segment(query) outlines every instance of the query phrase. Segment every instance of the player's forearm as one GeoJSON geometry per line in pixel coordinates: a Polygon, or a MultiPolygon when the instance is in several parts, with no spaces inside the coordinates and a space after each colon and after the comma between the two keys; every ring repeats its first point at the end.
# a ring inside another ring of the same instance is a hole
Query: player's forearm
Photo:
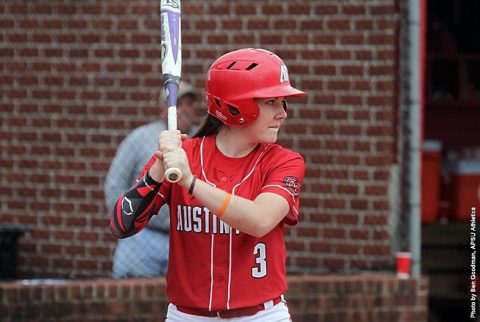
{"type": "Polygon", "coordinates": [[[110,227],[112,234],[118,238],[122,238],[130,236],[139,231],[148,221],[152,214],[157,213],[159,209],[159,202],[155,203],[155,198],[160,198],[157,194],[162,184],[153,180],[147,173],[139,182],[119,198],[112,210],[110,221],[110,227]]]}
{"type": "Polygon", "coordinates": [[[164,178],[165,168],[163,165],[162,161],[161,161],[157,159],[150,169],[149,170],[149,174],[153,180],[154,180],[157,182],[163,182],[164,178]]]}
{"type": "Polygon", "coordinates": [[[227,206],[225,204],[227,195],[225,191],[214,187],[201,180],[197,179],[194,186],[193,193],[194,197],[218,216],[221,216],[221,220],[232,227],[252,236],[261,237],[271,231],[280,221],[286,214],[279,216],[271,213],[271,209],[266,205],[256,201],[249,200],[245,198],[237,196],[231,196],[227,206]],[[222,207],[226,207],[223,214],[218,214],[222,207]]]}

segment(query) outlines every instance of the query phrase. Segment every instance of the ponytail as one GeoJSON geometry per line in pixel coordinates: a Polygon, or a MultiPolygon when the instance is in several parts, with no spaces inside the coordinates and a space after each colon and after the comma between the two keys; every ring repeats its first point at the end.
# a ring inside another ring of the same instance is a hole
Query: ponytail
{"type": "Polygon", "coordinates": [[[208,114],[203,121],[193,136],[193,138],[207,136],[213,135],[218,133],[220,129],[223,125],[223,123],[212,115],[208,114]]]}

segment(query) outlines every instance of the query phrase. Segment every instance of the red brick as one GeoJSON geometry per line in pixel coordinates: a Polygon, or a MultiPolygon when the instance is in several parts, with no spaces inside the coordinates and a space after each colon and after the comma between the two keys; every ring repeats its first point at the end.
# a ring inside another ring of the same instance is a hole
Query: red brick
{"type": "Polygon", "coordinates": [[[357,185],[347,185],[341,184],[336,187],[336,191],[341,194],[343,195],[346,194],[357,194],[359,190],[357,185]]]}
{"type": "Polygon", "coordinates": [[[200,20],[195,23],[195,28],[198,30],[215,30],[217,27],[217,23],[214,21],[200,20]]]}
{"type": "Polygon", "coordinates": [[[339,179],[347,179],[348,177],[348,171],[346,170],[334,169],[336,170],[326,170],[324,175],[326,178],[339,179]]]}
{"type": "Polygon", "coordinates": [[[212,35],[207,37],[207,42],[210,44],[227,44],[228,42],[228,37],[225,35],[212,35]]]}
{"type": "Polygon", "coordinates": [[[299,235],[307,237],[317,237],[319,234],[319,230],[312,227],[298,227],[298,235],[299,235]]]}
{"type": "Polygon", "coordinates": [[[337,244],[333,245],[334,248],[336,252],[337,252],[340,254],[344,254],[351,255],[358,254],[360,250],[360,248],[358,245],[354,244],[348,244],[342,243],[344,244],[337,244]]]}
{"type": "Polygon", "coordinates": [[[280,4],[264,4],[261,8],[262,13],[265,15],[271,16],[272,15],[280,15],[284,13],[284,6],[280,4]]]}
{"type": "Polygon", "coordinates": [[[371,51],[367,50],[359,50],[354,52],[354,58],[357,60],[372,60],[373,58],[373,54],[371,51]]]}
{"type": "Polygon", "coordinates": [[[20,57],[35,57],[39,55],[39,52],[37,48],[22,48],[18,50],[18,52],[20,57]]]}
{"type": "Polygon", "coordinates": [[[312,20],[308,19],[301,20],[303,21],[300,21],[300,30],[314,30],[316,31],[321,30],[324,28],[324,24],[323,20],[315,19],[312,20]]]}
{"type": "MultiPolygon", "coordinates": [[[[68,56],[72,58],[84,58],[88,57],[89,53],[88,49],[72,49],[68,51],[68,56]]],[[[64,64],[63,66],[65,66],[64,64]]]]}
{"type": "Polygon", "coordinates": [[[371,66],[368,71],[369,74],[373,76],[381,76],[390,75],[394,74],[393,67],[394,69],[393,65],[378,65],[376,66],[371,66]]]}
{"type": "Polygon", "coordinates": [[[392,157],[390,156],[370,156],[365,158],[365,164],[367,165],[374,166],[378,166],[390,164],[391,160],[392,162],[392,157]]]}
{"type": "Polygon", "coordinates": [[[19,15],[23,14],[27,14],[28,12],[28,8],[27,4],[13,4],[8,7],[8,11],[13,14],[19,14],[19,15]]]}
{"type": "Polygon", "coordinates": [[[338,13],[338,6],[330,5],[319,5],[315,7],[315,14],[321,16],[330,15],[334,15],[338,13]]]}
{"type": "Polygon", "coordinates": [[[120,20],[118,21],[117,22],[117,26],[119,30],[138,30],[138,24],[137,20],[120,20]]]}
{"type": "Polygon", "coordinates": [[[350,29],[350,25],[351,23],[349,19],[334,19],[336,20],[331,20],[327,21],[326,25],[328,29],[333,30],[348,30],[350,29]]]}
{"type": "Polygon", "coordinates": [[[384,225],[388,223],[387,217],[376,215],[366,215],[364,218],[364,223],[367,225],[384,225]]]}
{"type": "Polygon", "coordinates": [[[57,10],[60,15],[73,15],[77,13],[77,7],[73,5],[61,5],[57,7],[57,10]]]}
{"type": "MultiPolygon", "coordinates": [[[[242,21],[238,19],[239,20],[232,20],[228,19],[230,20],[225,20],[221,22],[221,29],[224,30],[240,30],[242,26],[242,21]]],[[[182,36],[183,38],[183,35],[182,36]]]]}
{"type": "Polygon", "coordinates": [[[69,29],[86,29],[88,25],[88,22],[85,20],[84,20],[71,19],[67,20],[66,24],[69,29]]]}
{"type": "Polygon", "coordinates": [[[251,15],[256,13],[256,5],[254,4],[237,4],[234,8],[235,13],[240,16],[245,15],[251,15]]]}
{"type": "Polygon", "coordinates": [[[342,140],[330,140],[326,142],[326,148],[329,149],[336,150],[340,150],[344,151],[344,150],[348,149],[348,141],[342,140]]]}
{"type": "Polygon", "coordinates": [[[348,65],[340,68],[341,74],[346,75],[358,75],[360,76],[364,74],[364,67],[361,65],[348,65]]]}
{"type": "Polygon", "coordinates": [[[333,199],[327,198],[323,200],[323,204],[326,209],[343,209],[346,207],[346,203],[345,200],[339,199],[333,199]]]}
{"type": "MultiPolygon", "coordinates": [[[[357,225],[359,221],[359,216],[357,215],[346,214],[342,214],[340,215],[336,215],[335,217],[335,221],[340,224],[346,224],[357,225]]],[[[347,237],[349,237],[348,234],[347,237]]]]}
{"type": "Polygon", "coordinates": [[[329,81],[327,84],[327,88],[330,90],[347,90],[351,89],[351,82],[349,81],[329,81]]]}
{"type": "Polygon", "coordinates": [[[375,5],[370,7],[370,13],[376,15],[392,15],[396,13],[394,5],[393,4],[391,5],[375,5]]]}
{"type": "Polygon", "coordinates": [[[118,51],[118,55],[122,58],[139,58],[140,56],[140,51],[136,49],[121,49],[118,51]]]}
{"type": "Polygon", "coordinates": [[[342,269],[344,268],[346,264],[345,260],[340,258],[335,258],[327,257],[323,259],[323,263],[327,268],[332,269],[342,269]]]}
{"type": "Polygon", "coordinates": [[[312,12],[312,8],[309,3],[305,2],[306,3],[298,3],[292,4],[288,3],[288,12],[292,15],[308,15],[312,12]]]}
{"type": "MultiPolygon", "coordinates": [[[[105,38],[105,39],[107,43],[116,44],[123,44],[127,42],[127,36],[126,38],[124,34],[117,35],[119,34],[114,34],[116,35],[107,35],[105,38]]],[[[110,49],[103,49],[100,51],[113,51],[110,49]]]]}
{"type": "Polygon", "coordinates": [[[335,45],[337,40],[337,37],[327,34],[315,34],[313,39],[313,43],[317,44],[330,45],[335,45]]]}
{"type": "Polygon", "coordinates": [[[18,43],[23,43],[27,42],[27,35],[25,34],[10,34],[12,35],[8,35],[8,40],[9,42],[18,43]]]}
{"type": "Polygon", "coordinates": [[[334,49],[326,51],[325,57],[329,59],[338,60],[347,60],[351,59],[352,55],[350,50],[332,50],[334,49]]]}
{"type": "Polygon", "coordinates": [[[342,8],[342,13],[349,15],[365,15],[366,11],[366,7],[362,5],[343,5],[342,8]]]}
{"type": "MultiPolygon", "coordinates": [[[[273,23],[273,28],[276,30],[280,30],[284,29],[289,30],[296,30],[297,28],[298,21],[293,20],[289,19],[281,19],[279,20],[274,20],[273,23]]],[[[293,38],[295,37],[290,37],[293,38]]]]}
{"type": "Polygon", "coordinates": [[[101,7],[97,5],[82,4],[80,8],[80,11],[85,14],[90,15],[100,15],[102,11],[101,7]]]}
{"type": "MultiPolygon", "coordinates": [[[[312,184],[311,186],[311,190],[315,192],[325,193],[329,193],[333,191],[332,186],[329,184],[312,184]]],[[[315,204],[318,205],[319,200],[317,199],[315,199],[315,204]]],[[[302,202],[303,204],[304,202],[303,200],[306,198],[302,198],[302,202]]],[[[322,162],[317,162],[313,161],[316,163],[320,163],[322,162]]],[[[309,205],[304,205],[307,206],[309,205]]]]}
{"type": "Polygon", "coordinates": [[[390,252],[389,247],[380,245],[367,245],[363,246],[363,252],[367,255],[388,255],[390,252]]]}
{"type": "Polygon", "coordinates": [[[346,235],[345,230],[346,229],[340,228],[325,228],[323,232],[323,236],[326,238],[331,239],[344,239],[346,235]]]}

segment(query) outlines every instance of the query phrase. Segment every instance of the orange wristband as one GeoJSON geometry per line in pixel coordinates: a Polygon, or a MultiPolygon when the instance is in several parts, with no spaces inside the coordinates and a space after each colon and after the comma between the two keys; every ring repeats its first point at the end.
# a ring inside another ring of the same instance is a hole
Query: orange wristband
{"type": "Polygon", "coordinates": [[[231,194],[229,193],[227,193],[221,206],[217,212],[216,211],[216,216],[219,218],[221,218],[224,214],[230,202],[231,196],[231,194]]]}

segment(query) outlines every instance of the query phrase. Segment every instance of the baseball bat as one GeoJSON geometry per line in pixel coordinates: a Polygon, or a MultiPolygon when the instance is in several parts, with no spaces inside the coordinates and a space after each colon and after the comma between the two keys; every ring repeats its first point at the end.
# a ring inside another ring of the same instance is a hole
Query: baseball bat
{"type": "MultiPolygon", "coordinates": [[[[177,112],[176,107],[179,87],[180,85],[182,59],[181,54],[181,4],[180,0],[161,0],[160,4],[161,16],[161,45],[162,73],[166,95],[166,101],[168,109],[168,117],[167,122],[168,126],[168,130],[177,130],[177,112]]],[[[168,168],[165,172],[165,176],[169,182],[175,183],[181,179],[182,175],[181,171],[177,168],[168,168]]]]}

